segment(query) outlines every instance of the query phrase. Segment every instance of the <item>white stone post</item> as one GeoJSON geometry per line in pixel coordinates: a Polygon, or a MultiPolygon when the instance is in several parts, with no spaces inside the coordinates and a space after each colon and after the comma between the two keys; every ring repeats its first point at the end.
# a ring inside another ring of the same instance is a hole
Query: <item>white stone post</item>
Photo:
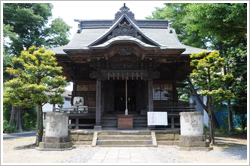
{"type": "Polygon", "coordinates": [[[47,114],[46,121],[46,125],[45,136],[43,136],[42,142],[39,143],[39,148],[36,149],[38,150],[55,150],[72,149],[72,143],[70,142],[70,138],[68,135],[68,115],[67,113],[55,112],[48,112],[47,114]]]}
{"type": "Polygon", "coordinates": [[[206,141],[206,138],[203,132],[203,127],[204,121],[202,112],[181,112],[180,115],[180,126],[181,130],[180,133],[179,140],[177,143],[178,147],[179,145],[180,150],[188,150],[186,151],[194,150],[198,150],[207,151],[212,150],[212,147],[209,147],[209,142],[206,141]]]}

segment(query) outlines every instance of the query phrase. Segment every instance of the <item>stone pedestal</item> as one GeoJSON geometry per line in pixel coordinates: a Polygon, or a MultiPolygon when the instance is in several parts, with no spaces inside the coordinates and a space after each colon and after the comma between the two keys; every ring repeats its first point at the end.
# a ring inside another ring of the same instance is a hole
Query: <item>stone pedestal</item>
{"type": "Polygon", "coordinates": [[[45,136],[43,136],[43,138],[42,142],[39,143],[39,148],[36,149],[38,150],[67,150],[72,149],[72,143],[70,142],[70,138],[68,135],[68,115],[67,113],[53,112],[49,112],[51,113],[47,113],[46,127],[45,130],[45,136]]]}
{"type": "Polygon", "coordinates": [[[204,122],[203,121],[203,117],[202,112],[183,112],[181,113],[180,114],[180,124],[181,130],[179,138],[179,140],[177,143],[178,146],[180,150],[184,150],[188,151],[193,150],[197,150],[208,151],[212,150],[212,147],[209,147],[209,142],[206,142],[206,138],[204,134],[203,136],[203,126],[204,122]]]}

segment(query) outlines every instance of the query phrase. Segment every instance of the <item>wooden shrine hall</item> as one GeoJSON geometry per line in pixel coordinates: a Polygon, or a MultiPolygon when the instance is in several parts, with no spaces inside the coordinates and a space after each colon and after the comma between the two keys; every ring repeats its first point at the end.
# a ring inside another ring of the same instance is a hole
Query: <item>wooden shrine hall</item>
{"type": "Polygon", "coordinates": [[[194,106],[178,100],[177,87],[182,87],[185,85],[178,83],[184,80],[191,71],[189,55],[195,52],[200,52],[204,49],[195,48],[181,44],[176,35],[175,31],[171,26],[171,21],[167,20],[137,20],[125,3],[115,15],[114,19],[106,20],[84,20],[76,19],[79,28],[68,45],[52,48],[51,51],[55,52],[58,61],[58,65],[63,67],[63,71],[62,75],[66,76],[68,82],[73,82],[72,103],[75,96],[84,97],[84,104],[89,109],[86,111],[70,111],[69,118],[71,121],[70,128],[110,129],[118,127],[117,116],[124,114],[133,115],[132,129],[142,129],[147,128],[147,112],[167,112],[168,116],[168,127],[179,127],[179,112],[186,111],[194,111],[194,106]]]}

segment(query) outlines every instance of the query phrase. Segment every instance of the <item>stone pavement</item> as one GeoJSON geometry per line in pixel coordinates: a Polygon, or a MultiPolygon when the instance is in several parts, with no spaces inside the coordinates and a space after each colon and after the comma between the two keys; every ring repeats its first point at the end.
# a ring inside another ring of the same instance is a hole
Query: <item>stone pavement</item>
{"type": "Polygon", "coordinates": [[[88,163],[161,163],[147,147],[102,147],[93,157],[93,158],[88,161],[88,163]]]}

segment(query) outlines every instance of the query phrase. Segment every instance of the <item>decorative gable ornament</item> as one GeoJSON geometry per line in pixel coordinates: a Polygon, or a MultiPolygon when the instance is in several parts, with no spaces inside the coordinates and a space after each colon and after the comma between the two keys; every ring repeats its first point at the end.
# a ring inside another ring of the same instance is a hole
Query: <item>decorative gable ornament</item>
{"type": "Polygon", "coordinates": [[[130,11],[130,7],[129,9],[125,4],[124,2],[124,6],[120,8],[120,12],[119,10],[115,15],[115,19],[113,21],[114,24],[123,14],[126,14],[135,24],[136,22],[135,17],[133,12],[130,11]]]}
{"type": "Polygon", "coordinates": [[[137,39],[142,40],[142,37],[141,36],[137,34],[137,30],[132,27],[131,24],[127,24],[125,21],[123,24],[119,24],[117,28],[112,31],[112,35],[109,35],[108,38],[109,39],[113,38],[117,36],[131,36],[137,38],[137,39]]]}

